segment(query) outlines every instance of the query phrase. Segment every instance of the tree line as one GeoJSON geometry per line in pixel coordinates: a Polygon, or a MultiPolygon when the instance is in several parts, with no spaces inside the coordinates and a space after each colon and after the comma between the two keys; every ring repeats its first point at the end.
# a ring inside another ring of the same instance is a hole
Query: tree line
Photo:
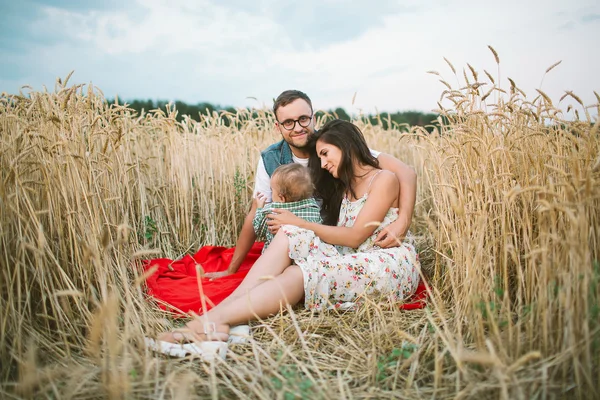
{"type": "MultiPolygon", "coordinates": [[[[216,112],[220,114],[223,111],[235,114],[237,109],[230,107],[223,107],[206,102],[202,102],[195,104],[188,104],[182,101],[171,102],[164,100],[139,100],[137,99],[127,103],[129,107],[139,114],[143,111],[147,112],[158,109],[162,110],[166,112],[168,104],[173,103],[178,113],[177,120],[182,121],[185,115],[194,120],[200,121],[202,116],[212,115],[216,112]]],[[[417,111],[402,111],[404,112],[386,113],[362,116],[374,125],[381,125],[385,129],[390,128],[390,122],[393,127],[398,125],[421,126],[429,130],[433,125],[438,126],[437,122],[438,114],[430,113],[424,113],[417,111]]],[[[339,107],[333,110],[321,111],[316,113],[317,118],[326,114],[340,119],[349,121],[353,118],[343,108],[339,107]]],[[[224,125],[230,125],[230,120],[222,116],[224,125]]]]}

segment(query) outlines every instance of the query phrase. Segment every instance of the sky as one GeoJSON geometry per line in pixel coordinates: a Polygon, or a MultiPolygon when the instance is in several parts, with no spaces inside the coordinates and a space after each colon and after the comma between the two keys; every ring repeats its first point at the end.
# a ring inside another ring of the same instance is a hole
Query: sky
{"type": "MultiPolygon", "coordinates": [[[[506,89],[510,77],[532,99],[540,88],[557,103],[566,90],[571,90],[587,104],[597,103],[593,90],[600,94],[600,53],[598,49],[600,34],[600,2],[596,0],[505,0],[501,1],[467,0],[342,1],[338,0],[186,0],[101,1],[55,0],[0,0],[0,91],[15,95],[25,84],[37,91],[54,90],[56,79],[74,71],[69,83],[93,83],[108,98],[178,100],[191,104],[207,102],[225,107],[271,107],[273,99],[286,88],[307,92],[318,109],[344,108],[351,113],[391,112],[413,110],[429,112],[435,109],[445,87],[439,81],[440,77],[427,72],[436,71],[454,87],[464,86],[463,72],[469,63],[482,77],[486,69],[506,89]],[[488,45],[495,49],[500,59],[499,67],[488,45]],[[444,58],[450,61],[457,70],[456,78],[444,58]],[[545,70],[558,61],[563,61],[546,75],[545,70]]],[[[560,105],[577,104],[568,97],[560,105]]]]}

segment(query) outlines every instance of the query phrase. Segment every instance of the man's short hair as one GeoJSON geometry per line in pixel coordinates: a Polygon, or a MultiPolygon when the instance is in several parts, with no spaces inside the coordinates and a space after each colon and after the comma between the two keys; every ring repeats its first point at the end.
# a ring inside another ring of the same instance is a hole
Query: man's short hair
{"type": "Polygon", "coordinates": [[[313,196],[314,189],[309,169],[297,163],[292,163],[279,166],[273,173],[271,179],[279,188],[279,193],[285,200],[285,202],[293,202],[307,199],[313,196]]]}
{"type": "Polygon", "coordinates": [[[282,107],[287,105],[298,99],[302,99],[306,101],[309,105],[312,111],[313,110],[312,103],[309,97],[304,92],[296,90],[286,90],[279,95],[274,102],[273,111],[277,119],[277,115],[276,113],[279,107],[282,107]]]}

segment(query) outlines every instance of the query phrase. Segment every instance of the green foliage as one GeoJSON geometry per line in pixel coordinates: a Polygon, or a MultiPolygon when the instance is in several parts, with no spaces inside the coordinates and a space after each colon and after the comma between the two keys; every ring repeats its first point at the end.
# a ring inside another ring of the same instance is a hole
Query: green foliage
{"type": "Polygon", "coordinates": [[[412,343],[403,342],[401,348],[393,348],[389,354],[385,355],[380,355],[377,362],[377,373],[376,377],[377,381],[381,381],[394,374],[398,363],[403,360],[409,359],[417,349],[417,345],[412,343]]]}
{"type": "Polygon", "coordinates": [[[505,292],[503,286],[501,276],[496,275],[494,279],[494,287],[493,291],[494,295],[490,301],[486,302],[482,300],[476,305],[484,321],[489,322],[497,320],[496,324],[500,327],[504,327],[508,325],[508,320],[502,318],[501,310],[505,292]]]}
{"type": "Polygon", "coordinates": [[[146,241],[149,242],[153,239],[158,230],[156,223],[153,219],[152,217],[147,215],[144,219],[144,231],[143,236],[146,241]]]}
{"type": "Polygon", "coordinates": [[[370,123],[374,125],[380,124],[385,129],[396,129],[403,130],[401,126],[422,126],[427,128],[431,132],[433,125],[437,125],[437,114],[427,113],[423,113],[416,111],[405,111],[407,112],[385,113],[381,114],[378,116],[369,116],[367,117],[370,123]]]}
{"type": "Polygon", "coordinates": [[[589,318],[589,323],[590,331],[594,333],[592,344],[592,349],[596,352],[600,350],[600,330],[598,329],[600,324],[600,297],[598,294],[598,289],[600,285],[600,263],[598,260],[594,260],[593,265],[593,271],[592,278],[589,284],[588,296],[589,318]]]}
{"type": "Polygon", "coordinates": [[[352,119],[350,117],[343,108],[339,108],[338,106],[332,113],[336,118],[349,121],[352,119]]]}
{"type": "MultiPolygon", "coordinates": [[[[362,118],[375,125],[380,125],[385,129],[397,129],[404,130],[402,126],[423,126],[430,132],[434,127],[438,125],[437,119],[439,115],[431,113],[424,113],[417,111],[403,111],[405,112],[385,113],[377,115],[367,115],[362,118]]],[[[203,116],[211,116],[215,113],[227,112],[232,113],[236,112],[235,108],[231,107],[223,107],[205,102],[194,104],[190,104],[180,101],[175,101],[174,104],[178,112],[177,119],[180,123],[186,115],[192,119],[200,122],[203,116]]],[[[134,100],[128,103],[128,107],[132,109],[138,114],[149,111],[159,109],[166,112],[167,106],[170,102],[165,100],[154,101],[149,99],[147,100],[134,100]]],[[[315,112],[317,118],[328,115],[334,118],[350,121],[352,118],[343,108],[339,107],[334,110],[315,112]]],[[[231,126],[231,121],[225,115],[221,115],[224,126],[231,126]]],[[[115,100],[107,100],[109,104],[115,100]]],[[[256,117],[257,113],[253,113],[253,117],[256,117]]]]}
{"type": "Polygon", "coordinates": [[[313,386],[313,382],[295,365],[281,365],[278,371],[282,378],[276,377],[270,378],[276,390],[283,391],[285,400],[299,399],[314,399],[316,394],[313,386]]]}
{"type": "Polygon", "coordinates": [[[134,368],[133,368],[129,371],[129,375],[130,377],[133,381],[137,380],[138,376],[137,370],[134,368]]]}
{"type": "Polygon", "coordinates": [[[495,284],[494,287],[494,291],[499,301],[501,301],[503,299],[504,295],[504,289],[502,286],[502,282],[501,277],[497,275],[494,280],[495,284]]]}
{"type": "Polygon", "coordinates": [[[247,189],[248,183],[248,179],[237,167],[234,176],[234,188],[235,204],[239,214],[244,215],[244,209],[247,205],[243,195],[247,189]]]}
{"type": "Polygon", "coordinates": [[[239,169],[236,168],[236,170],[234,176],[234,186],[236,201],[241,202],[242,196],[243,191],[246,189],[247,181],[247,177],[246,177],[241,173],[239,169]]]}

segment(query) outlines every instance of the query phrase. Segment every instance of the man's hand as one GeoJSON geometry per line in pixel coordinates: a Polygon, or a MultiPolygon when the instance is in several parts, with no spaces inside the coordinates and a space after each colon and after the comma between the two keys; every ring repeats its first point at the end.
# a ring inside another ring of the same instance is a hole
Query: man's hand
{"type": "Polygon", "coordinates": [[[408,230],[409,224],[399,219],[381,230],[377,236],[374,244],[379,247],[384,248],[395,247],[400,246],[408,230]]]}
{"type": "Polygon", "coordinates": [[[230,275],[229,271],[225,270],[226,271],[213,272],[209,273],[205,273],[204,277],[210,278],[208,279],[211,280],[217,279],[221,277],[230,275]]]}
{"type": "Polygon", "coordinates": [[[267,201],[267,197],[265,194],[258,192],[257,191],[256,198],[257,208],[263,208],[267,201]]]}

